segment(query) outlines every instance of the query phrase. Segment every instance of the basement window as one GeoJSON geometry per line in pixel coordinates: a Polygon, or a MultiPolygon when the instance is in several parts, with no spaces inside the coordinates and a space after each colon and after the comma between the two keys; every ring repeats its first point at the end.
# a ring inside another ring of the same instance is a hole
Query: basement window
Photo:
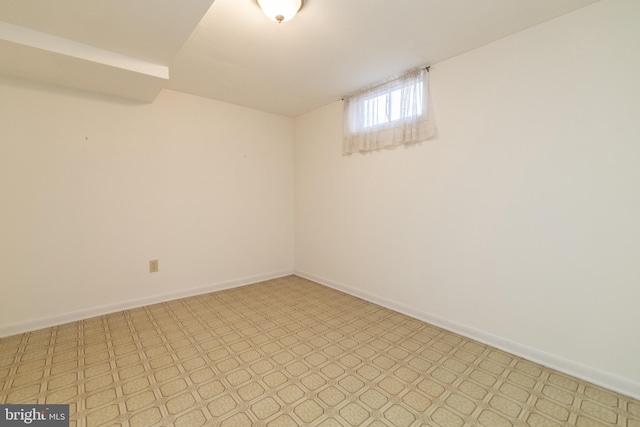
{"type": "Polygon", "coordinates": [[[375,94],[367,99],[363,99],[364,119],[362,126],[365,130],[388,124],[392,124],[404,118],[417,118],[423,114],[423,81],[418,81],[411,85],[405,96],[407,97],[407,108],[403,108],[403,91],[407,90],[399,84],[397,88],[391,88],[385,91],[381,94],[375,94]]]}
{"type": "Polygon", "coordinates": [[[433,137],[435,132],[429,117],[428,92],[428,69],[418,69],[374,86],[344,99],[345,128],[344,133],[343,154],[372,151],[399,145],[423,141],[433,137]]]}

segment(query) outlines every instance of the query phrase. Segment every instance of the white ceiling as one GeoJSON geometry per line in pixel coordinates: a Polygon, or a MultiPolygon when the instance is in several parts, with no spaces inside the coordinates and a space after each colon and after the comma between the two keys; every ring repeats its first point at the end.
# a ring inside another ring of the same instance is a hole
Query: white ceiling
{"type": "Polygon", "coordinates": [[[214,0],[0,0],[0,73],[148,102],[152,101],[169,81],[170,64],[212,4],[214,0]]]}
{"type": "Polygon", "coordinates": [[[299,15],[289,22],[278,24],[266,18],[253,0],[0,0],[0,73],[149,102],[164,88],[168,88],[288,116],[304,113],[389,76],[420,65],[431,65],[597,1],[589,0],[307,0],[299,15]]]}

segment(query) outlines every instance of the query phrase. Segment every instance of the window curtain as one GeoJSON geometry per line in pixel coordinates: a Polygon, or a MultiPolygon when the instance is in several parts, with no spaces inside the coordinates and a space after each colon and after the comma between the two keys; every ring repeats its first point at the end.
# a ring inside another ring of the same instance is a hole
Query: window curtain
{"type": "Polygon", "coordinates": [[[429,139],[435,135],[435,130],[430,109],[428,91],[429,72],[425,69],[419,69],[407,73],[344,99],[344,130],[343,155],[359,152],[367,152],[404,144],[415,143],[429,139]]]}

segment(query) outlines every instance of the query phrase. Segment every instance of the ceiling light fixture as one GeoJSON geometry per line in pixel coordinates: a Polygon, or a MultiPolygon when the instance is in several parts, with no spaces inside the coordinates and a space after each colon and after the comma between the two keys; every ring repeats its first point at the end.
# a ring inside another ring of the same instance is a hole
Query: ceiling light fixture
{"type": "Polygon", "coordinates": [[[268,18],[280,23],[288,21],[294,17],[303,6],[304,0],[256,0],[258,4],[268,18]]]}

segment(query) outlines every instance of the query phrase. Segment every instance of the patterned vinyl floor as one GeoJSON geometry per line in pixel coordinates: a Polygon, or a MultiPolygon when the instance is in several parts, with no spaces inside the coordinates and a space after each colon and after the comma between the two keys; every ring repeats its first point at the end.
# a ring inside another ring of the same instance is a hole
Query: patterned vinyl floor
{"type": "Polygon", "coordinates": [[[70,404],[71,426],[300,426],[479,426],[611,426],[640,427],[640,402],[546,368],[365,301],[292,275],[253,285],[135,309],[0,339],[0,403],[70,404]]]}

